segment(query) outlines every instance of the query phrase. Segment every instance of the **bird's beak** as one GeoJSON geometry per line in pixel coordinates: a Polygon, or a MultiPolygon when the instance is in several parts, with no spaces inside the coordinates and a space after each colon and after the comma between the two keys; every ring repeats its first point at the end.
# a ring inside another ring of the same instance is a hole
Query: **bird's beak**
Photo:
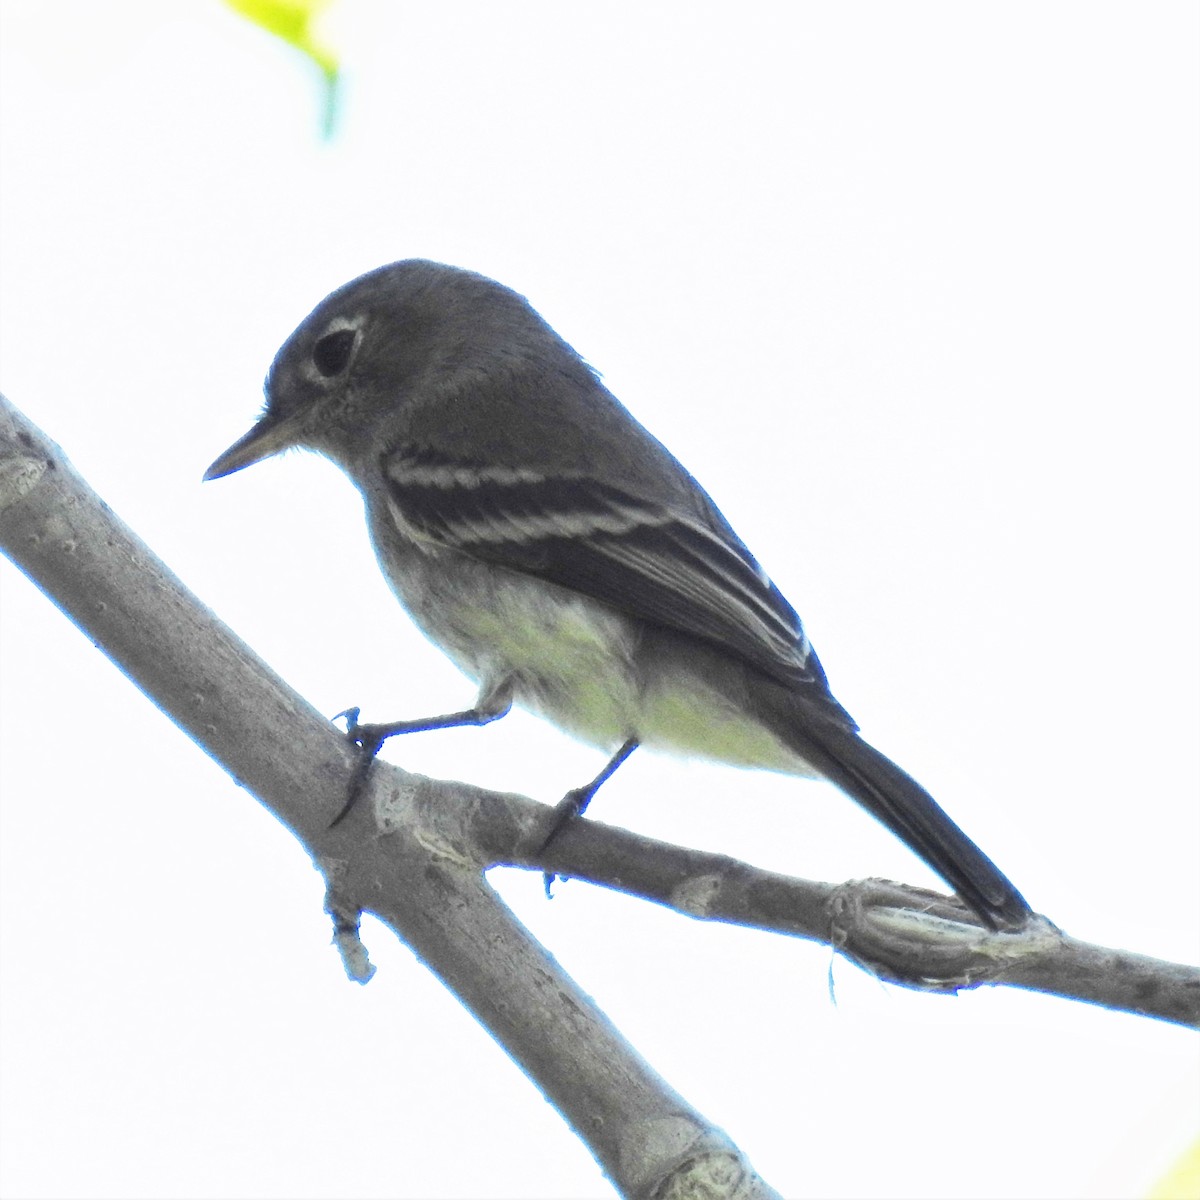
{"type": "Polygon", "coordinates": [[[263,415],[249,431],[216,459],[207,469],[203,477],[204,481],[218,479],[261,461],[294,444],[292,422],[282,420],[268,412],[263,415]]]}

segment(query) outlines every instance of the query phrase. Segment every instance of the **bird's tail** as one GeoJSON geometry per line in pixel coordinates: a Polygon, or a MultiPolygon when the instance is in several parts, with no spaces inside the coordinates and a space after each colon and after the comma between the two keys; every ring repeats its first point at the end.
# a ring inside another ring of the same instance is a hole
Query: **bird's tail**
{"type": "MultiPolygon", "coordinates": [[[[1033,912],[1016,888],[971,839],[967,837],[920,784],[850,728],[828,720],[797,720],[793,711],[789,719],[770,720],[777,733],[816,770],[847,793],[902,840],[953,888],[962,900],[991,928],[1021,928],[1033,912]]],[[[806,703],[792,694],[792,703],[806,703]]]]}

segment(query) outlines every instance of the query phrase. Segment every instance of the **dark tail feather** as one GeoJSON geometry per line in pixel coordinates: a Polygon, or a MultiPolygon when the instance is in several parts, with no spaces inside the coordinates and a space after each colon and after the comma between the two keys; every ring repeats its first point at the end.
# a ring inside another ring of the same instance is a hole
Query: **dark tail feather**
{"type": "Polygon", "coordinates": [[[794,709],[788,722],[772,721],[777,731],[813,767],[852,797],[902,840],[953,888],[962,900],[991,928],[1019,928],[1033,915],[1028,903],[995,864],[959,829],[922,786],[853,731],[819,718],[798,719],[794,709]]]}

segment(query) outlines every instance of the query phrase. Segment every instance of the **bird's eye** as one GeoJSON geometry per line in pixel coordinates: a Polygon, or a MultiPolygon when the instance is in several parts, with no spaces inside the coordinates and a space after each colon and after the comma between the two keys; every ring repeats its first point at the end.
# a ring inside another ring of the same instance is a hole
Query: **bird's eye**
{"type": "Polygon", "coordinates": [[[354,329],[343,329],[328,334],[319,339],[314,346],[312,356],[314,364],[322,376],[329,378],[341,373],[347,367],[355,342],[356,334],[354,329]]]}

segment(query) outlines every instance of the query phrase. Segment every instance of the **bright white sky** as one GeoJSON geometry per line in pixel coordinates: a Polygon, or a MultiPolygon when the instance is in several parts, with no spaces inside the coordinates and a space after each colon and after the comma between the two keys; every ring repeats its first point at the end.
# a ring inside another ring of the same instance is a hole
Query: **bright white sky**
{"type": "MultiPolygon", "coordinates": [[[[1074,935],[1183,962],[1200,956],[1198,721],[1198,7],[1194,4],[346,4],[335,24],[348,75],[338,140],[320,143],[315,71],[217,3],[5,3],[0,6],[0,384],[185,581],[317,707],[384,719],[456,708],[473,690],[401,617],[373,564],[355,492],[329,464],[297,455],[203,487],[200,472],[257,414],[263,373],[280,342],[326,292],[364,270],[403,256],[433,257],[485,272],[523,291],[702,480],[804,617],[838,695],[877,744],[924,781],[1040,909],[1074,935]]],[[[380,973],[366,989],[346,982],[330,942],[319,877],[288,833],[169,723],[7,563],[0,563],[3,1062],[0,1191],[11,1197],[594,1197],[609,1194],[592,1160],[536,1091],[403,946],[370,921],[363,932],[380,973]]],[[[509,872],[493,883],[658,1070],[732,1135],[784,1195],[1067,1198],[1145,1195],[1200,1124],[1200,1049],[1187,1031],[1015,991],[934,999],[883,986],[808,944],[689,920],[575,883],[545,903],[537,877],[509,872]]],[[[906,850],[828,786],[637,755],[596,802],[598,818],[811,878],[932,878],[906,850]]],[[[387,753],[408,768],[553,799],[594,772],[599,755],[516,715],[491,728],[413,737],[387,753]]]]}

